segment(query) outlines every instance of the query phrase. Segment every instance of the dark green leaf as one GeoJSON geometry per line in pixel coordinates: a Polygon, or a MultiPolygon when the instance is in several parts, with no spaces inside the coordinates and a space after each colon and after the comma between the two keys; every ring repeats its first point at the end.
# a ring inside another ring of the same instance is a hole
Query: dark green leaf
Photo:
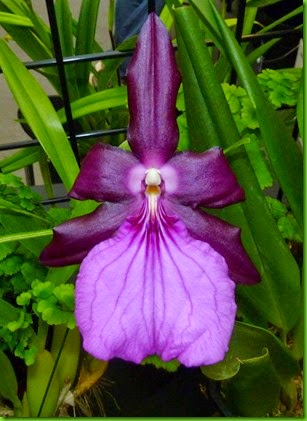
{"type": "Polygon", "coordinates": [[[290,136],[271,105],[266,99],[258,84],[257,79],[251,68],[247,62],[243,52],[217,10],[210,0],[208,0],[208,6],[213,14],[217,26],[225,46],[224,51],[233,65],[256,110],[259,124],[262,135],[262,139],[275,173],[286,197],[298,222],[301,227],[303,226],[303,213],[302,209],[303,201],[303,164],[302,155],[292,137],[290,136]]]}
{"type": "Polygon", "coordinates": [[[228,405],[232,409],[233,415],[248,417],[259,417],[267,415],[271,411],[276,408],[279,400],[280,392],[280,382],[271,360],[268,350],[264,347],[262,354],[255,358],[245,360],[236,376],[227,383],[224,391],[228,405]]]}
{"type": "MultiPolygon", "coordinates": [[[[251,309],[262,318],[288,331],[296,322],[298,317],[300,293],[300,274],[296,263],[280,234],[270,212],[248,159],[242,148],[238,148],[226,154],[246,194],[246,201],[241,205],[236,205],[215,213],[235,225],[242,227],[242,237],[243,243],[261,273],[262,281],[259,285],[247,288],[243,286],[238,288],[238,295],[240,299],[240,310],[244,313],[250,313],[251,309]]],[[[183,80],[187,117],[190,133],[190,143],[193,150],[202,151],[213,146],[228,148],[240,140],[240,136],[232,116],[221,87],[216,78],[210,56],[198,30],[198,22],[192,8],[179,8],[174,11],[179,53],[179,59],[183,80]]]]}
{"type": "Polygon", "coordinates": [[[229,351],[223,361],[217,364],[209,366],[203,366],[202,371],[205,375],[215,380],[223,380],[234,376],[245,363],[245,360],[261,357],[263,353],[263,349],[266,348],[271,358],[273,366],[280,377],[282,381],[288,381],[298,373],[299,368],[296,361],[286,346],[273,334],[269,330],[239,322],[236,322],[234,330],[229,347],[229,351]]]}

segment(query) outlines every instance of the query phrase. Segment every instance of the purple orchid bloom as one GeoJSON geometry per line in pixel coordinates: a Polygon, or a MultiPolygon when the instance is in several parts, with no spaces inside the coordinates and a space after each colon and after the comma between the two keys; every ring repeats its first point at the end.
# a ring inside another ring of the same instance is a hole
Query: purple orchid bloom
{"type": "Polygon", "coordinates": [[[202,211],[200,207],[219,208],[244,200],[244,195],[221,150],[217,147],[203,153],[175,152],[178,144],[178,133],[175,104],[180,78],[176,65],[174,52],[167,30],[155,14],[151,13],[142,29],[128,72],[128,93],[130,116],[128,139],[132,153],[108,145],[96,144],[83,161],[80,173],[70,193],[71,198],[82,200],[92,199],[103,203],[93,213],[70,220],[54,229],[54,238],[41,255],[41,262],[51,266],[61,266],[82,262],[76,284],[76,320],[83,338],[84,349],[99,359],[107,360],[116,357],[139,363],[147,356],[158,354],[165,362],[175,358],[188,367],[217,363],[224,358],[233,329],[236,311],[235,296],[235,283],[253,284],[259,282],[259,275],[243,248],[240,239],[240,229],[202,211]]]}

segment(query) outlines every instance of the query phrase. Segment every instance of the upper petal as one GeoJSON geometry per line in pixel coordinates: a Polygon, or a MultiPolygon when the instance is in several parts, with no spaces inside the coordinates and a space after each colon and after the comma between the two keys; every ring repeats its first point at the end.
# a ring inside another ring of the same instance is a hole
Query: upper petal
{"type": "Polygon", "coordinates": [[[123,201],[131,199],[141,191],[142,186],[141,182],[145,175],[145,169],[133,154],[116,147],[99,143],[94,146],[86,156],[82,163],[80,172],[70,193],[71,197],[79,200],[92,199],[101,202],[105,201],[112,202],[123,201]]]}
{"type": "Polygon", "coordinates": [[[209,243],[211,247],[224,257],[228,266],[231,279],[236,283],[249,284],[254,284],[260,282],[260,277],[259,273],[244,249],[241,242],[240,228],[229,224],[222,220],[214,216],[205,213],[199,210],[194,210],[188,207],[168,202],[166,204],[168,211],[179,216],[187,228],[189,232],[193,237],[209,243]]]}
{"type": "Polygon", "coordinates": [[[167,30],[156,14],[151,13],[143,27],[139,36],[136,48],[129,66],[127,75],[128,91],[128,99],[130,114],[130,121],[128,131],[128,140],[133,151],[146,166],[159,167],[171,157],[177,148],[178,140],[178,130],[176,120],[176,98],[180,80],[180,76],[176,66],[174,50],[167,30]]]}
{"type": "Polygon", "coordinates": [[[211,208],[219,208],[244,200],[244,192],[238,183],[221,149],[219,148],[214,148],[202,153],[184,152],[178,153],[159,170],[165,183],[165,196],[170,199],[178,202],[182,204],[194,207],[200,205],[211,208]]]}
{"type": "Polygon", "coordinates": [[[63,266],[81,263],[91,249],[97,244],[111,237],[117,230],[129,214],[135,213],[136,203],[130,204],[115,204],[107,203],[100,206],[92,213],[76,218],[70,220],[54,228],[54,235],[51,242],[42,252],[40,258],[41,263],[50,266],[63,266]]]}
{"type": "Polygon", "coordinates": [[[86,351],[100,359],[107,360],[116,357],[139,363],[147,356],[157,354],[165,361],[176,358],[185,366],[196,366],[215,363],[222,360],[227,350],[234,323],[236,308],[234,297],[234,283],[230,280],[224,259],[207,244],[191,238],[183,224],[178,219],[166,218],[156,229],[144,223],[142,219],[126,221],[115,237],[96,246],[82,263],[76,285],[76,321],[83,337],[83,346],[86,351]]]}

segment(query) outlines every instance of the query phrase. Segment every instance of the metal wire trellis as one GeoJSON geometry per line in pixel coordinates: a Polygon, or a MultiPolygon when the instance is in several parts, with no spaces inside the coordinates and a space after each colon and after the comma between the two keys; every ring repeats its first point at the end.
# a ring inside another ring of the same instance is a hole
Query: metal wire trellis
{"type": "MultiPolygon", "coordinates": [[[[65,72],[65,66],[74,63],[89,62],[97,60],[111,60],[130,57],[133,52],[132,50],[122,51],[114,50],[105,52],[93,53],[63,57],[55,11],[54,0],[45,0],[53,44],[54,52],[54,58],[34,61],[24,63],[29,70],[55,66],[58,72],[64,106],[67,122],[67,134],[78,162],[79,162],[78,142],[85,139],[96,138],[121,134],[127,131],[127,127],[112,129],[98,130],[80,133],[76,133],[75,123],[73,119],[67,80],[65,72]]],[[[289,35],[297,35],[302,37],[303,29],[299,28],[294,28],[272,31],[260,34],[242,35],[244,19],[246,8],[246,0],[238,0],[237,24],[235,35],[238,42],[241,43],[255,41],[261,41],[273,39],[283,38],[289,35]]],[[[0,151],[4,151],[39,145],[39,141],[35,140],[23,140],[16,142],[0,145],[0,151]]],[[[62,196],[51,199],[43,200],[43,204],[50,204],[61,203],[69,199],[62,196]]],[[[148,13],[155,11],[155,0],[147,0],[147,6],[148,13]]],[[[231,83],[235,83],[236,75],[233,69],[231,75],[231,83]]],[[[207,42],[207,45],[212,46],[213,42],[207,42]]]]}

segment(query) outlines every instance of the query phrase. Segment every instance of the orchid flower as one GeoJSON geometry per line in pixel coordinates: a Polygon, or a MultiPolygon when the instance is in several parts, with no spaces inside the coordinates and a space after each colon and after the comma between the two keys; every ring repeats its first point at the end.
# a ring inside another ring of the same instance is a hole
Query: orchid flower
{"type": "Polygon", "coordinates": [[[188,367],[211,364],[221,361],[228,349],[236,314],[235,283],[253,284],[259,281],[259,275],[243,248],[240,239],[240,229],[202,211],[200,207],[219,208],[244,200],[244,195],[221,150],[216,147],[202,153],[176,152],[178,141],[175,104],[180,78],[176,65],[174,52],[167,30],[155,14],[151,13],[143,27],[128,72],[128,96],[130,115],[128,139],[132,152],[102,144],[96,144],[83,161],[80,172],[70,193],[71,198],[82,200],[92,199],[103,203],[93,213],[70,220],[54,229],[54,238],[41,255],[41,262],[51,266],[61,266],[82,262],[76,284],[76,321],[82,335],[84,349],[97,358],[107,360],[116,357],[139,363],[146,357],[155,354],[167,361],[175,358],[188,367]]]}

